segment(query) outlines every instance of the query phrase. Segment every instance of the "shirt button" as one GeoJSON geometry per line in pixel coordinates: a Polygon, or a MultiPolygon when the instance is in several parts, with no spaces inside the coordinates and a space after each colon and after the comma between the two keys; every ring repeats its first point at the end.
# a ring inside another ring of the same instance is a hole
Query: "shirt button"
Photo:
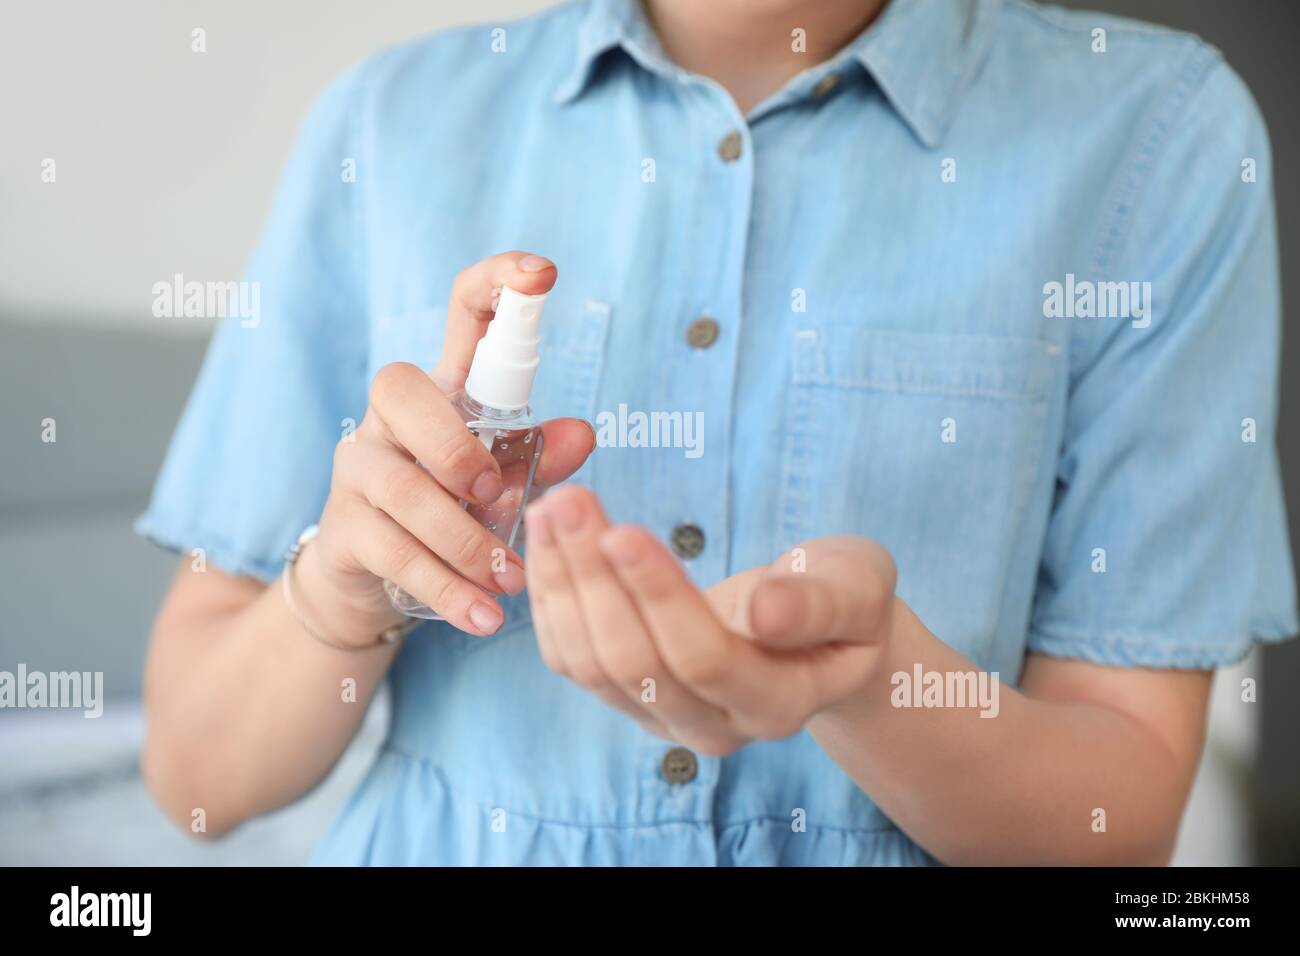
{"type": "Polygon", "coordinates": [[[743,141],[740,132],[733,130],[727,134],[720,142],[718,148],[718,154],[723,161],[729,163],[736,161],[742,154],[743,141]]]}
{"type": "Polygon", "coordinates": [[[709,347],[716,341],[719,331],[719,325],[713,318],[705,316],[697,319],[688,326],[686,338],[688,343],[692,348],[705,349],[709,347]]]}
{"type": "Polygon", "coordinates": [[[688,783],[695,779],[698,771],[698,764],[696,756],[686,748],[676,747],[666,752],[661,763],[661,770],[663,777],[671,784],[683,784],[688,783]]]}
{"type": "Polygon", "coordinates": [[[684,559],[691,559],[697,557],[704,549],[705,540],[703,531],[696,525],[686,523],[677,526],[673,531],[671,537],[671,544],[674,551],[678,556],[684,559]]]}
{"type": "Polygon", "coordinates": [[[813,95],[817,98],[823,98],[833,91],[839,85],[840,79],[839,74],[831,73],[822,78],[816,85],[813,90],[813,95]]]}

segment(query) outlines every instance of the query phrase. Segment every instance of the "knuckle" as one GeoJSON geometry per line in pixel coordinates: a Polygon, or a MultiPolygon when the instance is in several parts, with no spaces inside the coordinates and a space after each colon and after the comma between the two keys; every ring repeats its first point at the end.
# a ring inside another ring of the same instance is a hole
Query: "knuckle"
{"type": "Polygon", "coordinates": [[[440,441],[437,451],[439,470],[448,475],[468,475],[483,468],[482,456],[486,454],[482,446],[467,429],[448,429],[446,436],[440,441]]]}
{"type": "Polygon", "coordinates": [[[472,282],[473,272],[473,266],[467,266],[459,271],[454,278],[452,286],[453,294],[457,294],[466,288],[472,282]]]}
{"type": "Polygon", "coordinates": [[[364,462],[368,456],[375,427],[375,416],[368,413],[354,431],[341,435],[334,445],[333,452],[333,462],[335,470],[347,469],[353,472],[360,467],[356,462],[364,462]]]}
{"type": "Polygon", "coordinates": [[[394,362],[380,368],[372,380],[369,395],[369,403],[373,406],[382,408],[402,392],[404,382],[408,379],[412,370],[419,371],[412,364],[404,362],[394,362]]]}
{"type": "Polygon", "coordinates": [[[678,663],[677,671],[683,681],[693,687],[705,689],[717,687],[724,678],[726,665],[722,655],[696,652],[683,657],[678,663]]]}
{"type": "Polygon", "coordinates": [[[387,470],[382,474],[378,487],[378,500],[388,504],[405,503],[416,503],[423,499],[427,490],[428,479],[424,472],[413,463],[403,463],[387,470]]]}
{"type": "Polygon", "coordinates": [[[392,578],[403,576],[417,568],[424,549],[414,538],[404,535],[390,544],[385,563],[388,569],[386,576],[392,578]]]}
{"type": "Polygon", "coordinates": [[[457,534],[456,540],[452,542],[452,561],[457,567],[467,570],[477,570],[487,565],[491,547],[485,539],[485,533],[477,524],[468,530],[457,534]]]}
{"type": "Polygon", "coordinates": [[[356,448],[356,443],[345,439],[340,439],[335,445],[332,457],[332,473],[336,477],[351,475],[351,465],[354,460],[356,448]]]}
{"type": "Polygon", "coordinates": [[[457,607],[467,605],[468,601],[461,599],[461,580],[451,575],[444,575],[437,581],[432,583],[430,590],[431,596],[429,606],[445,616],[454,611],[457,607]]]}
{"type": "Polygon", "coordinates": [[[344,436],[339,438],[336,442],[333,451],[333,460],[336,465],[342,460],[348,458],[353,450],[355,450],[357,443],[348,436],[344,436]]]}

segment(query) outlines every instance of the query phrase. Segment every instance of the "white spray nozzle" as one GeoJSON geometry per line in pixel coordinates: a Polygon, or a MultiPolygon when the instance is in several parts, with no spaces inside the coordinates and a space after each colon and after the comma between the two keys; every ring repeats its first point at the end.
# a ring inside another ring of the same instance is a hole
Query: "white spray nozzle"
{"type": "Polygon", "coordinates": [[[494,319],[490,321],[485,335],[478,343],[464,389],[470,397],[481,404],[507,410],[519,409],[528,404],[539,360],[538,356],[539,330],[546,295],[525,295],[503,285],[494,319]]]}

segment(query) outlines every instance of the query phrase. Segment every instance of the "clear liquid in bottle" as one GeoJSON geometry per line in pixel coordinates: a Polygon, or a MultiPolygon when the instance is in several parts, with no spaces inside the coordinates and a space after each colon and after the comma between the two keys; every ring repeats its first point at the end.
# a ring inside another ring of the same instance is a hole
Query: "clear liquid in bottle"
{"type": "MultiPolygon", "coordinates": [[[[523,508],[530,499],[534,477],[543,442],[542,431],[528,407],[505,412],[478,404],[462,390],[451,396],[452,403],[461,414],[470,430],[491,453],[500,467],[504,488],[500,497],[489,505],[482,505],[462,500],[460,506],[485,528],[501,540],[507,548],[514,548],[521,531],[523,508]]],[[[439,614],[389,580],[385,581],[385,589],[394,607],[408,616],[430,620],[443,620],[439,614]]]]}

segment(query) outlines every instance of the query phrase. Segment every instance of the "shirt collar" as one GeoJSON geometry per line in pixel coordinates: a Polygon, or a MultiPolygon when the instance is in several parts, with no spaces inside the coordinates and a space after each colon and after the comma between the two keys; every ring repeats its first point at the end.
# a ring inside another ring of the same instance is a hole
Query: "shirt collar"
{"type": "Polygon", "coordinates": [[[893,106],[926,145],[934,148],[942,141],[966,92],[988,53],[999,0],[890,0],[878,19],[848,48],[852,56],[867,70],[893,106]]]}
{"type": "Polygon", "coordinates": [[[669,66],[639,0],[588,0],[587,9],[579,25],[574,63],[557,88],[554,96],[556,103],[568,103],[584,93],[594,79],[596,61],[612,48],[621,47],[645,66],[658,72],[672,72],[664,68],[669,66]]]}
{"type": "MultiPolygon", "coordinates": [[[[822,69],[802,74],[801,86],[810,86],[819,76],[841,67],[845,59],[856,60],[870,74],[895,109],[927,146],[935,147],[942,141],[963,95],[984,60],[992,35],[992,24],[1001,0],[890,0],[875,22],[822,69]]],[[[672,76],[682,71],[667,61],[638,0],[591,0],[578,28],[575,61],[555,91],[555,102],[564,104],[582,95],[594,80],[596,62],[608,51],[619,46],[646,69],[672,76]]]]}

